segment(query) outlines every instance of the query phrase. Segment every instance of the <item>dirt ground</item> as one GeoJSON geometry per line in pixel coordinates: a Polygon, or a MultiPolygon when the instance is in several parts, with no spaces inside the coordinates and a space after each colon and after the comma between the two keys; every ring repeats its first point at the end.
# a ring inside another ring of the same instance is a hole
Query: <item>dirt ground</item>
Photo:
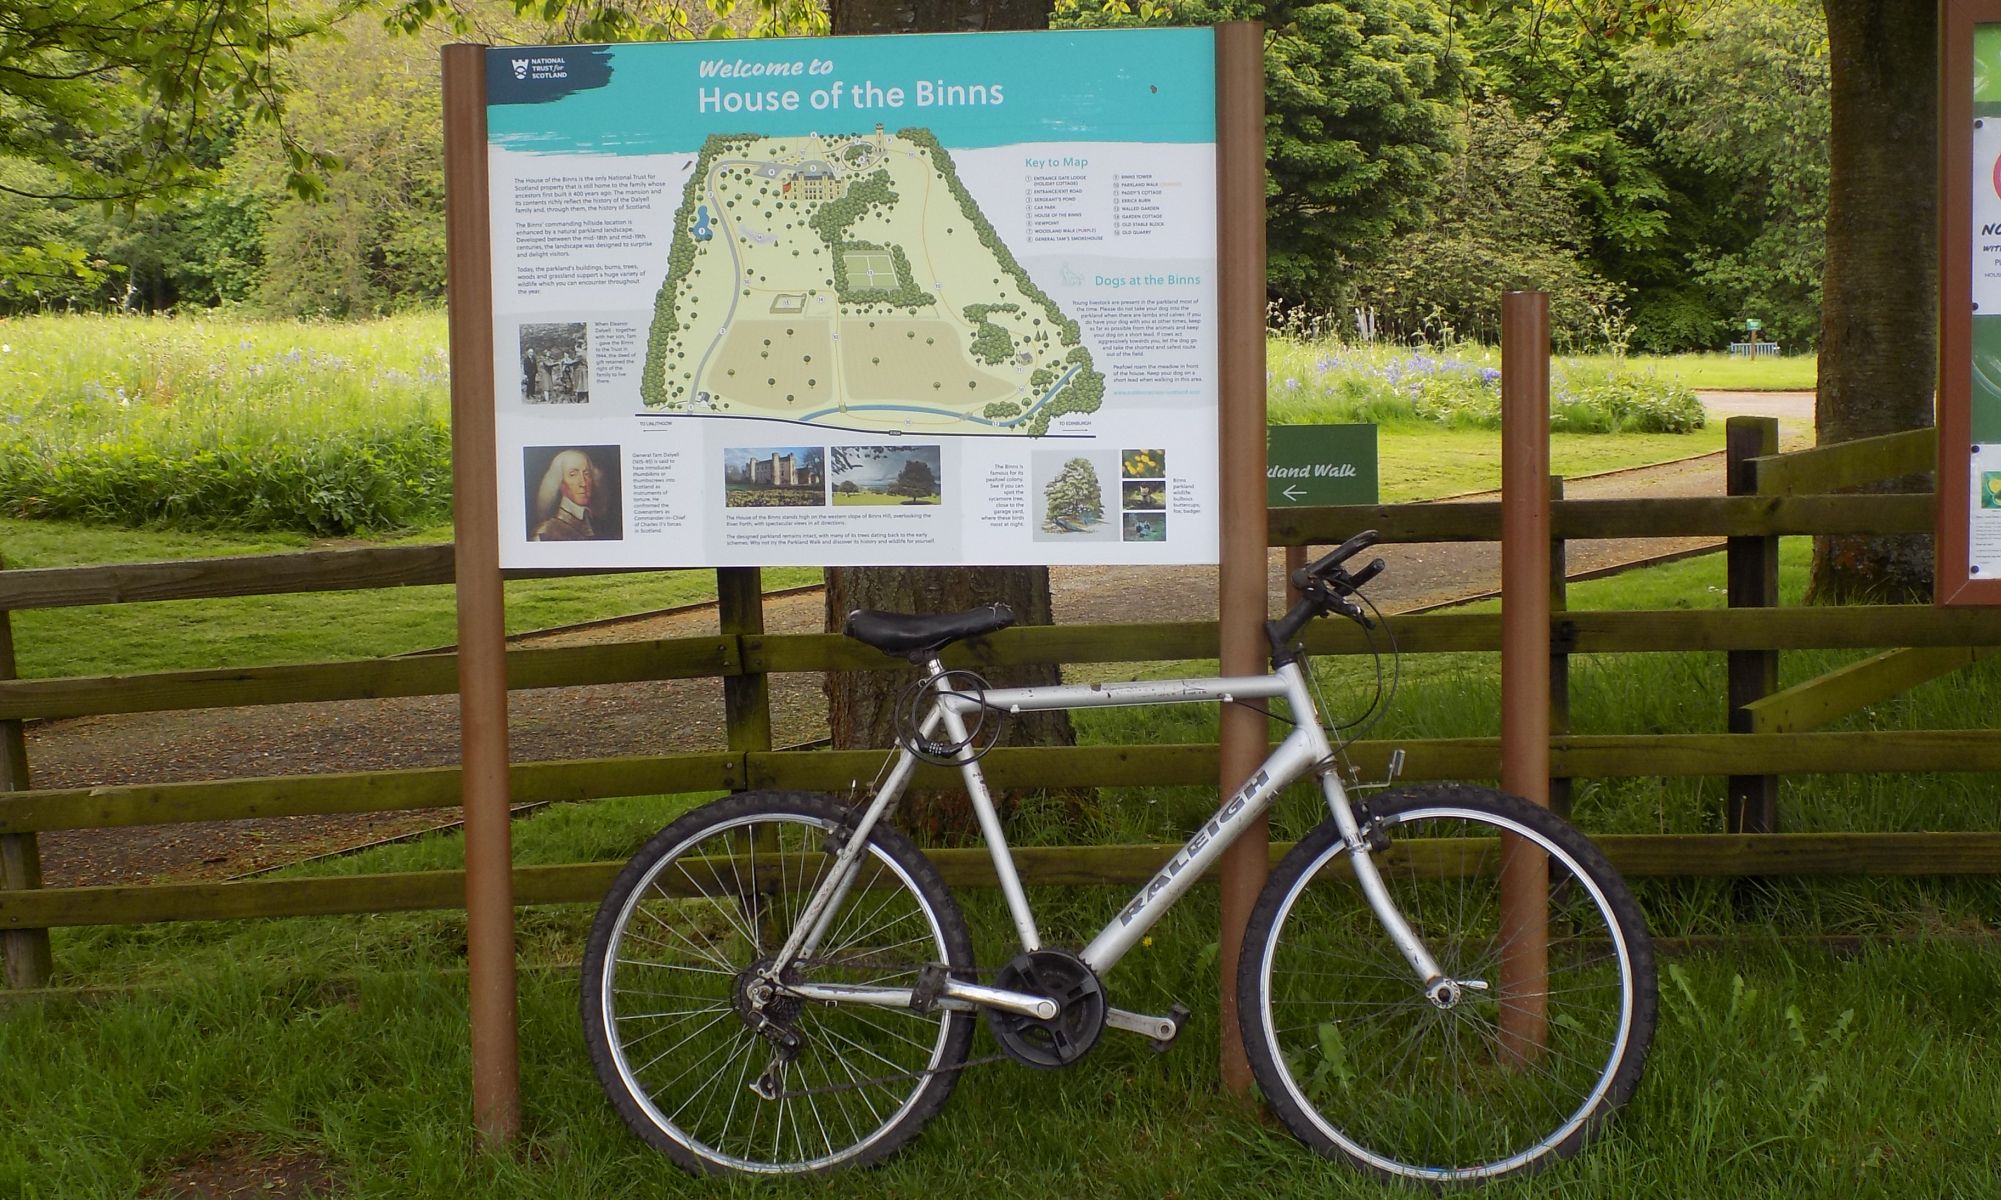
{"type": "MultiPolygon", "coordinates": [[[[32,784],[38,788],[67,788],[241,777],[456,765],[460,749],[456,695],[94,717],[34,723],[26,730],[32,784]]],[[[52,887],[157,879],[225,879],[437,825],[449,811],[281,818],[52,833],[40,837],[45,882],[52,887]]],[[[517,762],[713,749],[723,743],[721,687],[714,679],[517,691],[510,697],[510,757],[517,762]]],[[[1052,568],[1055,616],[1062,623],[1214,619],[1216,571],[1213,567],[1052,568]]],[[[1389,565],[1370,593],[1386,613],[1410,612],[1492,593],[1499,585],[1498,544],[1388,545],[1380,552],[1389,565]]],[[[1569,498],[1722,494],[1722,454],[1569,481],[1569,498]]],[[[705,606],[533,638],[540,645],[711,634],[718,630],[714,607],[705,606]]],[[[773,677],[774,738],[782,746],[826,735],[820,675],[773,677]]],[[[1634,539],[1569,543],[1568,566],[1573,577],[1659,556],[1695,552],[1720,543],[1704,539],[1634,539]]],[[[1780,416],[1788,445],[1811,435],[1811,395],[1748,393],[1704,396],[1715,417],[1741,411],[1780,416]]],[[[823,599],[815,590],[777,597],[766,604],[770,632],[813,632],[824,627],[823,599]]],[[[1270,583],[1275,602],[1282,588],[1283,552],[1272,553],[1270,583]]]]}

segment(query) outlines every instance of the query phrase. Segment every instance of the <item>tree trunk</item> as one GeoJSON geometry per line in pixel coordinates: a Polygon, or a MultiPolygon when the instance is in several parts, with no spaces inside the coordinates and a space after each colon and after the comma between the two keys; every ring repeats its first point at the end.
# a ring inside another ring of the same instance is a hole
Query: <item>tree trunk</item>
{"type": "MultiPolygon", "coordinates": [[[[838,632],[849,613],[861,608],[908,612],[941,612],[998,602],[1013,607],[1019,625],[1052,623],[1048,570],[1044,567],[1016,568],[829,568],[826,573],[827,629],[838,632]]],[[[830,9],[835,34],[986,31],[1047,27],[1048,0],[1010,0],[997,4],[977,4],[956,0],[837,0],[830,9]]],[[[894,743],[896,702],[912,677],[906,672],[833,672],[827,678],[832,741],[836,748],[882,748],[894,743]]],[[[973,821],[962,791],[912,794],[904,800],[898,823],[913,834],[934,840],[951,839],[972,831],[973,821]]],[[[1010,745],[1072,745],[1076,739],[1066,712],[1015,715],[1007,720],[1005,742],[1010,745]]],[[[994,686],[1033,686],[1060,683],[1060,673],[1054,665],[994,671],[987,676],[994,686]]],[[[1012,808],[1012,797],[999,797],[1005,810],[1012,808]]]]}
{"type": "MultiPolygon", "coordinates": [[[[1824,0],[1829,38],[1832,122],[1822,328],[1819,355],[1816,429],[1821,445],[1928,426],[1934,423],[1937,267],[1937,5],[1935,0],[1824,0]]],[[[1930,599],[1934,556],[1929,536],[1852,536],[1816,538],[1810,597],[1818,601],[1930,599]]],[[[1851,490],[1870,492],[1927,491],[1927,476],[1912,476],[1851,490]]]]}

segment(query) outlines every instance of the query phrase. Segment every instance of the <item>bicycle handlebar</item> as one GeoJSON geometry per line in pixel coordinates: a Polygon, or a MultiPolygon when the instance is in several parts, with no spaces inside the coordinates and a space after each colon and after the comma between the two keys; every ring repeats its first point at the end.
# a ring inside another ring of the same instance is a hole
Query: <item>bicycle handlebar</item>
{"type": "Polygon", "coordinates": [[[1292,573],[1291,585],[1305,595],[1283,616],[1266,624],[1267,636],[1271,644],[1275,666],[1298,657],[1293,642],[1311,619],[1336,612],[1369,628],[1374,627],[1361,606],[1350,598],[1357,590],[1380,574],[1387,564],[1379,557],[1352,573],[1342,568],[1342,563],[1381,540],[1376,530],[1366,530],[1352,537],[1319,560],[1292,573]]]}
{"type": "MultiPolygon", "coordinates": [[[[1318,560],[1293,572],[1291,579],[1292,587],[1302,591],[1308,590],[1313,579],[1328,579],[1337,567],[1360,551],[1376,544],[1381,538],[1376,530],[1366,530],[1352,537],[1318,560]]],[[[1375,570],[1380,570],[1380,565],[1375,565],[1375,570]]]]}

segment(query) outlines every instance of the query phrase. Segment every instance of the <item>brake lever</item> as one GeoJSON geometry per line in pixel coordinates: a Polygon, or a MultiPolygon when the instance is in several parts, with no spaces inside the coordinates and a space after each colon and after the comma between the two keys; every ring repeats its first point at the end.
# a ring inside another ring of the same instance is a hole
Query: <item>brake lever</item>
{"type": "Polygon", "coordinates": [[[1372,630],[1377,626],[1367,615],[1362,606],[1345,597],[1337,596],[1333,598],[1335,611],[1356,622],[1366,630],[1372,630]]]}

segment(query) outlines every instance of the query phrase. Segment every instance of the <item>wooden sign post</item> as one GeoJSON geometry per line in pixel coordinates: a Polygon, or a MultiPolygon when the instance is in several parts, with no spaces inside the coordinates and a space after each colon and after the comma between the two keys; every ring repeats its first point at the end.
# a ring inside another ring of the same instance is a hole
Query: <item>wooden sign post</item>
{"type": "MultiPolygon", "coordinates": [[[[1218,276],[1221,493],[1219,586],[1220,670],[1224,676],[1259,675],[1267,669],[1268,648],[1262,630],[1267,608],[1265,305],[1266,283],[1263,26],[1246,22],[1217,27],[1218,276]]],[[[1263,818],[1224,853],[1220,868],[1221,1071],[1226,1089],[1242,1096],[1251,1086],[1251,1074],[1238,1023],[1236,977],[1246,923],[1269,872],[1269,818],[1263,818]]],[[[1243,785],[1268,754],[1268,717],[1252,707],[1225,704],[1220,715],[1220,786],[1225,796],[1243,785]]]]}
{"type": "Polygon", "coordinates": [[[455,536],[473,1104],[475,1125],[489,1149],[518,1137],[521,1121],[509,799],[506,665],[496,475],[491,258],[487,192],[486,47],[454,44],[443,52],[455,536]]]}

